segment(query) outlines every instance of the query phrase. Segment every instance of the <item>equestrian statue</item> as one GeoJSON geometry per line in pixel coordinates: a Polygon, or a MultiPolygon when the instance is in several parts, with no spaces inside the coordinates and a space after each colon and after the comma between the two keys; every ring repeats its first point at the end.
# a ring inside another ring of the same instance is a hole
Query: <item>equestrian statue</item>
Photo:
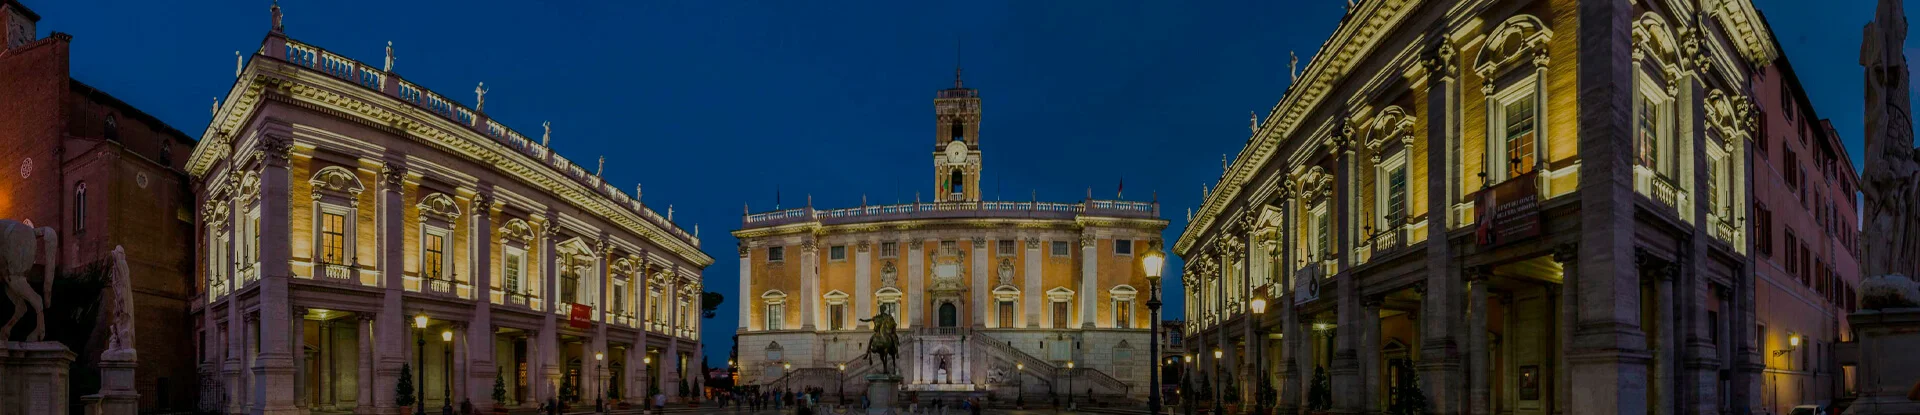
{"type": "Polygon", "coordinates": [[[877,355],[881,360],[881,365],[876,372],[882,374],[898,375],[897,361],[899,340],[896,331],[896,323],[892,315],[883,312],[875,315],[872,319],[860,319],[861,322],[872,322],[874,332],[863,356],[871,366],[871,359],[877,355]]]}

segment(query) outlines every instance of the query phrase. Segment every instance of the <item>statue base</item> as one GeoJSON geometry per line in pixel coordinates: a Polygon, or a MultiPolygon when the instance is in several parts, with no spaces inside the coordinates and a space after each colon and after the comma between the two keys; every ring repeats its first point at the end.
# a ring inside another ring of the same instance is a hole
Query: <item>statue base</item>
{"type": "Polygon", "coordinates": [[[1920,401],[1911,400],[1907,395],[1920,378],[1920,356],[1913,355],[1912,350],[1920,350],[1920,308],[1890,308],[1878,310],[1861,310],[1846,317],[1858,335],[1853,346],[1859,359],[1857,378],[1864,380],[1859,387],[1859,397],[1850,407],[1849,414],[1909,414],[1920,413],[1920,401]]]}
{"type": "Polygon", "coordinates": [[[98,364],[101,371],[101,388],[100,393],[81,397],[87,406],[87,413],[91,415],[138,415],[138,394],[133,388],[135,362],[129,359],[114,359],[105,356],[98,364]]]}
{"type": "Polygon", "coordinates": [[[0,342],[0,413],[13,414],[67,414],[68,409],[69,368],[77,355],[58,342],[43,341],[39,342],[0,342]]]}
{"type": "Polygon", "coordinates": [[[881,374],[872,374],[865,377],[868,382],[867,395],[869,406],[865,413],[872,415],[884,415],[902,413],[897,404],[897,398],[902,377],[897,375],[881,374]]]}

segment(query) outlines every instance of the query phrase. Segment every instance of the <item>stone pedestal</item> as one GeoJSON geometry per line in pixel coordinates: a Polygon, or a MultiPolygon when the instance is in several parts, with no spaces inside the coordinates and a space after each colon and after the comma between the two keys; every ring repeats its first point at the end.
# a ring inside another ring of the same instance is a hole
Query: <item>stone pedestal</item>
{"type": "Polygon", "coordinates": [[[58,342],[0,342],[0,415],[53,414],[68,414],[69,368],[77,355],[58,342]]]}
{"type": "Polygon", "coordinates": [[[1920,414],[1920,401],[1907,400],[1906,395],[1920,379],[1920,356],[1912,352],[1920,349],[1920,308],[1865,310],[1848,315],[1848,320],[1858,334],[1859,360],[1857,375],[1860,396],[1847,411],[1854,414],[1920,414]]]}
{"type": "Polygon", "coordinates": [[[87,415],[138,415],[138,394],[134,388],[134,374],[135,362],[130,360],[103,360],[98,363],[101,373],[101,389],[99,393],[82,397],[87,406],[87,415]]]}
{"type": "Polygon", "coordinates": [[[899,412],[896,402],[900,383],[902,379],[899,375],[877,374],[866,375],[868,384],[867,391],[869,406],[866,413],[870,415],[877,415],[894,414],[899,412]]]}

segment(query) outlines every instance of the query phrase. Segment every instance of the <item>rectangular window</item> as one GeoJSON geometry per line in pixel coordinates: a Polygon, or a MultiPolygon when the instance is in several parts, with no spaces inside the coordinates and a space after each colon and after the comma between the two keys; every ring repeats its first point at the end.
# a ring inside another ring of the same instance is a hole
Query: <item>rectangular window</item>
{"type": "Polygon", "coordinates": [[[1783,164],[1782,169],[1786,183],[1792,191],[1797,193],[1801,185],[1798,164],[1798,157],[1797,153],[1791,149],[1786,149],[1783,153],[1783,164]]]}
{"type": "Polygon", "coordinates": [[[1719,315],[1718,311],[1707,311],[1707,318],[1709,326],[1709,331],[1710,343],[1716,345],[1720,345],[1720,328],[1719,315]]]}
{"type": "Polygon", "coordinates": [[[834,245],[829,248],[829,259],[832,261],[846,261],[846,245],[834,245]]]}
{"type": "Polygon", "coordinates": [[[1753,231],[1756,251],[1762,256],[1771,257],[1773,240],[1773,230],[1770,211],[1764,204],[1756,203],[1754,206],[1754,212],[1753,231]]]}
{"type": "Polygon", "coordinates": [[[1002,328],[1008,328],[1015,327],[1015,309],[1013,301],[1000,301],[997,306],[998,322],[998,326],[1002,328]]]}
{"type": "Polygon", "coordinates": [[[880,256],[883,258],[895,258],[898,254],[898,244],[895,242],[884,242],[880,244],[880,256]]]}
{"type": "Polygon", "coordinates": [[[421,273],[423,277],[433,279],[441,279],[443,271],[446,235],[436,232],[428,232],[425,239],[421,265],[421,273]]]}
{"type": "Polygon", "coordinates": [[[940,249],[944,252],[953,252],[957,250],[957,241],[940,241],[940,249]]]}
{"type": "Polygon", "coordinates": [[[1069,328],[1070,319],[1068,302],[1064,301],[1056,301],[1052,303],[1052,324],[1054,329],[1062,329],[1069,328]]]}
{"type": "Polygon", "coordinates": [[[1015,240],[999,240],[997,243],[997,254],[1001,256],[1011,256],[1015,254],[1015,240]]]}
{"type": "Polygon", "coordinates": [[[1531,171],[1535,163],[1535,139],[1537,127],[1537,115],[1533,94],[1524,94],[1520,97],[1504,104],[1505,160],[1501,160],[1507,168],[1509,179],[1531,171]]]}
{"type": "Polygon", "coordinates": [[[1114,251],[1115,255],[1131,256],[1133,252],[1132,243],[1134,241],[1121,239],[1116,239],[1114,242],[1114,251]]]}
{"type": "Polygon", "coordinates": [[[1114,319],[1113,326],[1117,328],[1126,329],[1131,328],[1131,301],[1126,301],[1116,301],[1114,307],[1114,319]]]}
{"type": "Polygon", "coordinates": [[[515,248],[505,248],[502,265],[504,277],[502,287],[503,291],[510,293],[522,293],[521,281],[524,271],[524,253],[515,248]]]}
{"type": "Polygon", "coordinates": [[[335,213],[330,212],[322,214],[321,226],[320,259],[325,263],[342,263],[348,259],[344,256],[345,234],[345,216],[335,213]]]}
{"type": "Polygon", "coordinates": [[[829,330],[842,330],[845,317],[845,310],[846,306],[843,304],[829,304],[829,320],[828,322],[829,330]]]}
{"type": "Polygon", "coordinates": [[[618,285],[613,286],[613,303],[611,309],[616,315],[625,313],[624,286],[618,285]]]}
{"type": "Polygon", "coordinates": [[[1661,111],[1663,107],[1660,101],[1645,91],[1639,91],[1639,109],[1635,126],[1636,156],[1636,163],[1661,175],[1668,175],[1668,171],[1663,163],[1667,157],[1664,151],[1661,135],[1662,122],[1661,111]]]}
{"type": "Polygon", "coordinates": [[[1051,256],[1064,257],[1070,255],[1068,242],[1064,241],[1051,241],[1051,256]]]}
{"type": "Polygon", "coordinates": [[[784,260],[784,247],[776,246],[768,248],[767,260],[770,262],[779,262],[784,260]]]}
{"type": "Polygon", "coordinates": [[[1407,212],[1407,169],[1405,152],[1400,152],[1380,163],[1376,172],[1379,182],[1375,186],[1377,190],[1375,207],[1378,219],[1375,228],[1382,232],[1394,230],[1404,222],[1407,212]]]}
{"type": "Polygon", "coordinates": [[[771,304],[767,306],[765,327],[766,326],[768,330],[782,330],[784,321],[784,304],[771,304]]]}
{"type": "Polygon", "coordinates": [[[1328,217],[1324,205],[1312,213],[1313,239],[1312,247],[1315,252],[1310,252],[1310,258],[1324,259],[1330,257],[1333,252],[1332,243],[1332,222],[1328,217]]]}

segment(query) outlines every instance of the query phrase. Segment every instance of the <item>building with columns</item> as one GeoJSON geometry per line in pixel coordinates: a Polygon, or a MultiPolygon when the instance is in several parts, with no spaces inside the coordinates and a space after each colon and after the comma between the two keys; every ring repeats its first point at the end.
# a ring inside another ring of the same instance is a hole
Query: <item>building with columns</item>
{"type": "Polygon", "coordinates": [[[1187,342],[1202,377],[1215,384],[1212,400],[1246,409],[1268,404],[1287,414],[1307,410],[1313,395],[1331,397],[1323,409],[1335,413],[1379,413],[1416,385],[1437,414],[1546,413],[1670,414],[1760,411],[1763,378],[1770,374],[1758,332],[1752,203],[1758,167],[1748,155],[1759,138],[1755,78],[1784,57],[1752,2],[1497,0],[1430,2],[1371,0],[1356,3],[1249,138],[1172,249],[1186,260],[1187,342]],[[1263,389],[1276,391],[1272,401],[1257,400],[1263,389]]]}
{"type": "Polygon", "coordinates": [[[274,28],[242,67],[185,167],[195,180],[198,272],[203,290],[192,309],[199,329],[203,407],[227,413],[396,412],[396,382],[409,376],[423,406],[435,409],[470,401],[482,411],[496,404],[529,409],[555,396],[591,408],[597,398],[613,395],[635,401],[655,386],[673,396],[682,381],[697,382],[700,357],[699,320],[700,271],[713,260],[700,251],[698,239],[601,177],[555,152],[486,116],[482,94],[472,109],[394,74],[390,67],[364,63],[285,36],[276,5],[274,28]],[[504,402],[491,398],[496,378],[508,385],[504,402]]]}
{"type": "Polygon", "coordinates": [[[1167,221],[1158,218],[1158,203],[1088,199],[1071,203],[985,201],[979,192],[982,169],[981,100],[979,90],[963,87],[957,75],[953,88],[937,91],[934,101],[933,202],[817,209],[811,206],[744,215],[742,228],[732,233],[740,239],[738,358],[741,384],[779,390],[808,388],[862,390],[873,367],[862,357],[873,329],[863,320],[885,312],[895,317],[901,334],[902,390],[927,398],[992,395],[1010,401],[1019,390],[1039,400],[1051,392],[1065,398],[1070,386],[1082,397],[1088,389],[1099,395],[1144,398],[1152,359],[1148,354],[1148,285],[1138,259],[1156,246],[1167,221]]]}

